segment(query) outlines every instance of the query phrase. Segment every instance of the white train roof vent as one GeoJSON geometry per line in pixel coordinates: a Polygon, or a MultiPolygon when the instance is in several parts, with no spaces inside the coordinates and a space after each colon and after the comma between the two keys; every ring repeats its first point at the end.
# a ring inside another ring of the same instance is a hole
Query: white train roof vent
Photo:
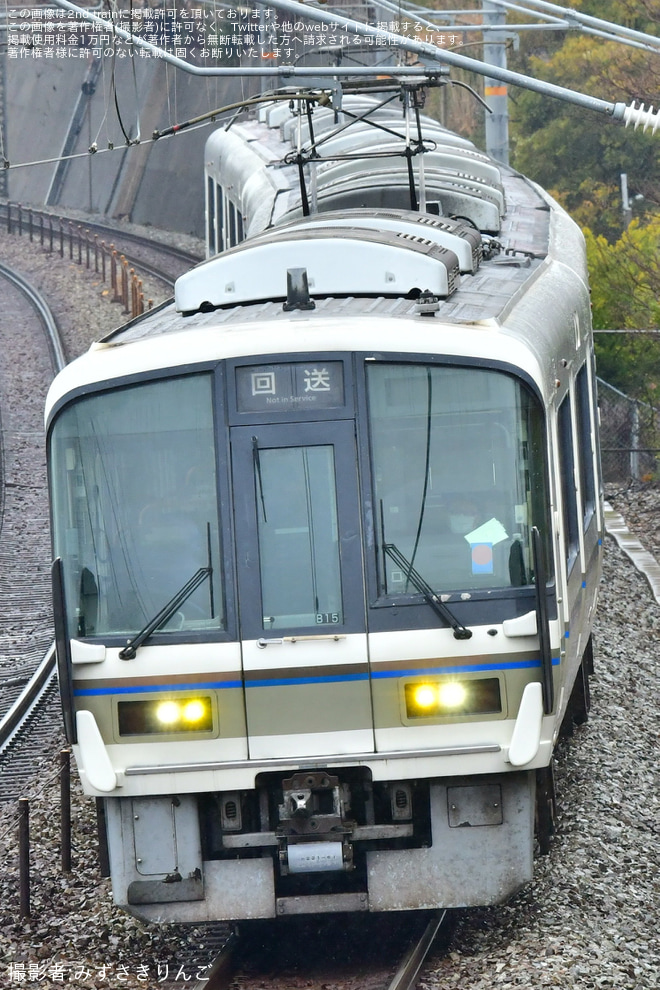
{"type": "Polygon", "coordinates": [[[386,230],[425,238],[454,252],[457,256],[461,273],[475,273],[481,264],[483,252],[481,233],[465,221],[405,210],[388,210],[352,209],[345,211],[330,211],[317,214],[283,225],[278,229],[291,230],[323,229],[330,227],[358,227],[377,230],[386,230]]]}
{"type": "Polygon", "coordinates": [[[350,228],[329,227],[325,229],[290,230],[273,228],[268,234],[247,241],[199,265],[179,278],[175,285],[175,303],[178,311],[189,314],[202,310],[264,300],[274,301],[287,298],[287,272],[291,269],[306,269],[310,296],[415,296],[426,290],[439,297],[447,297],[458,287],[460,276],[458,259],[455,253],[425,237],[408,238],[397,232],[350,228]]]}

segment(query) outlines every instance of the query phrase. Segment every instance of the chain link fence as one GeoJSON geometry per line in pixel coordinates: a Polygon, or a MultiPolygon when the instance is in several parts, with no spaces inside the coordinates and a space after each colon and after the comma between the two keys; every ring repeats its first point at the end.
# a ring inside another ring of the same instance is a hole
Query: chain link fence
{"type": "Polygon", "coordinates": [[[606,483],[625,483],[632,479],[639,481],[656,479],[660,464],[660,410],[639,400],[634,399],[598,378],[598,394],[600,414],[600,439],[603,476],[606,483]]]}

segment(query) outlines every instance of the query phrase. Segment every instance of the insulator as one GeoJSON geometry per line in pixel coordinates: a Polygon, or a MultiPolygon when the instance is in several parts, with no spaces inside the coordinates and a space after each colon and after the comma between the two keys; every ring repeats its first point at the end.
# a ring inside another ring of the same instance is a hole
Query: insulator
{"type": "Polygon", "coordinates": [[[637,107],[633,105],[626,107],[624,113],[624,119],[626,126],[632,123],[636,131],[641,125],[644,132],[651,127],[653,134],[660,126],[660,109],[655,112],[652,105],[648,110],[644,110],[644,103],[637,107]]]}

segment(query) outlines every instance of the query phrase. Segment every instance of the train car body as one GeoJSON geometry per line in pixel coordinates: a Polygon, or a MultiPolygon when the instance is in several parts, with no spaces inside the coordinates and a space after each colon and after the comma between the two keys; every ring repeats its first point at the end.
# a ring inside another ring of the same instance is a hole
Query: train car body
{"type": "Polygon", "coordinates": [[[599,576],[602,528],[589,293],[582,237],[570,218],[535,184],[422,118],[429,164],[414,183],[399,150],[406,131],[394,112],[360,96],[349,112],[379,116],[384,154],[370,161],[339,110],[315,110],[311,122],[281,104],[211,136],[207,149],[209,259],[177,281],[175,301],[106,337],[63,371],[50,388],[47,413],[58,661],[65,720],[86,794],[102,800],[116,903],[147,919],[165,921],[262,918],[309,912],[409,910],[500,903],[532,877],[535,824],[547,818],[549,769],[561,722],[584,687],[599,576]],[[285,156],[312,140],[321,154],[351,157],[303,164],[310,200],[298,184],[301,168],[285,156]]]}

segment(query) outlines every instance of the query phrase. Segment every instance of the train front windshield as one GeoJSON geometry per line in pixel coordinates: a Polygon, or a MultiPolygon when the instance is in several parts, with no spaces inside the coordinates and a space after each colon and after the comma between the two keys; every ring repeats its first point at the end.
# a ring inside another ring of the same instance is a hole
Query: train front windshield
{"type": "Polygon", "coordinates": [[[219,530],[211,375],[195,375],[134,386],[85,398],[67,408],[57,421],[51,448],[53,478],[54,552],[63,560],[69,628],[72,636],[132,635],[143,627],[203,568],[207,577],[163,625],[165,629],[222,629],[224,625],[223,588],[219,565],[219,530]]]}
{"type": "Polygon", "coordinates": [[[530,529],[535,522],[543,531],[545,490],[542,422],[538,403],[517,379],[499,372],[469,368],[377,364],[368,369],[370,430],[378,541],[381,551],[379,562],[379,593],[395,596],[415,592],[409,574],[413,567],[434,590],[493,589],[532,584],[530,529]]]}
{"type": "Polygon", "coordinates": [[[529,533],[533,524],[547,532],[544,429],[540,403],[517,378],[493,369],[366,361],[366,417],[358,416],[362,470],[357,472],[352,392],[321,413],[316,423],[306,422],[303,410],[267,427],[241,425],[241,407],[222,411],[227,397],[214,393],[214,376],[206,373],[156,380],[85,396],[64,408],[52,428],[50,451],[55,555],[62,558],[69,631],[72,637],[128,638],[144,628],[197,575],[198,583],[153,631],[157,636],[216,637],[248,624],[247,612],[254,607],[259,630],[345,625],[349,611],[347,599],[362,598],[361,565],[377,575],[376,602],[420,601],[414,571],[435,591],[478,594],[533,584],[529,533]],[[232,614],[234,568],[243,597],[240,618],[232,614]],[[363,553],[353,558],[348,550],[358,533],[366,534],[363,553]],[[232,449],[233,480],[226,473],[226,436],[232,449]],[[233,486],[233,512],[226,495],[219,499],[218,478],[224,493],[233,486]],[[237,509],[245,527],[232,535],[237,509]],[[233,566],[227,547],[238,545],[233,566]],[[218,443],[217,424],[227,420],[218,443]]]}

